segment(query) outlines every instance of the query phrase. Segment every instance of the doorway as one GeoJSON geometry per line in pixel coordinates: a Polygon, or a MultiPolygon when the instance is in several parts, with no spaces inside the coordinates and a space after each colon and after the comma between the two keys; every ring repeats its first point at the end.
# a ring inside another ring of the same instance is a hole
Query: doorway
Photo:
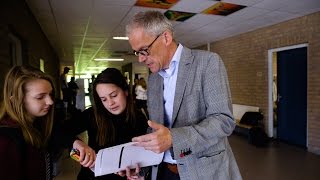
{"type": "Polygon", "coordinates": [[[277,54],[277,85],[278,89],[277,108],[277,119],[278,124],[277,131],[277,138],[279,139],[298,146],[306,147],[306,140],[307,98],[307,47],[298,48],[289,50],[279,51],[277,54]]]}
{"type": "Polygon", "coordinates": [[[299,45],[269,50],[269,106],[268,133],[269,137],[277,138],[288,143],[304,147],[307,147],[307,44],[299,45]],[[274,103],[274,96],[273,92],[274,86],[274,76],[276,81],[276,103],[274,103]],[[276,58],[276,64],[272,63],[276,58]],[[275,129],[277,133],[273,132],[275,129]]]}

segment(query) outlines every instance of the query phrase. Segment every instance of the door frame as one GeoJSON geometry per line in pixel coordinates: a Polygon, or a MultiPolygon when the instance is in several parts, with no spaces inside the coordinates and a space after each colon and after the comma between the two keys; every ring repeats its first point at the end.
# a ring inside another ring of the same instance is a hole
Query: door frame
{"type": "MultiPolygon", "coordinates": [[[[273,100],[272,96],[273,88],[273,53],[276,52],[287,50],[300,48],[304,47],[308,47],[308,43],[303,43],[305,44],[300,44],[296,45],[283,47],[279,48],[271,49],[268,50],[268,120],[267,124],[268,130],[267,128],[267,133],[269,137],[273,137],[273,112],[273,100]]],[[[308,136],[307,136],[306,143],[306,147],[308,147],[308,136]]],[[[308,135],[308,123],[307,124],[307,133],[308,135]]],[[[308,118],[307,121],[308,122],[308,118]]]]}
{"type": "Polygon", "coordinates": [[[13,44],[12,47],[13,50],[11,56],[12,57],[11,62],[12,62],[12,66],[17,65],[23,65],[22,54],[22,44],[20,38],[14,34],[10,32],[8,35],[8,36],[12,43],[13,44]]]}

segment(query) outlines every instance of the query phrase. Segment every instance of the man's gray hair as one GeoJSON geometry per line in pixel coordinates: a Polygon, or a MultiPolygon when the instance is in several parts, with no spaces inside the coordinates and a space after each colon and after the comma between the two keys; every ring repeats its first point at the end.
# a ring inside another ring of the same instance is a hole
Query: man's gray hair
{"type": "Polygon", "coordinates": [[[162,33],[167,30],[167,31],[171,32],[173,37],[173,27],[171,23],[161,12],[157,11],[147,11],[143,12],[140,12],[136,14],[135,15],[131,21],[127,24],[126,28],[126,32],[127,36],[130,35],[135,28],[142,28],[146,31],[145,32],[156,36],[161,34],[162,33]]]}

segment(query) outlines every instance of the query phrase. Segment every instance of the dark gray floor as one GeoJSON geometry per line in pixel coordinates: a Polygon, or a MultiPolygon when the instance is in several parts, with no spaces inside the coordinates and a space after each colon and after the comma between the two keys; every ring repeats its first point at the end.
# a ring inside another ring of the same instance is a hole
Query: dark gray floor
{"type": "Polygon", "coordinates": [[[320,180],[320,155],[313,154],[302,148],[289,145],[281,142],[273,141],[269,143],[268,147],[259,148],[247,143],[247,139],[245,137],[236,135],[232,135],[229,139],[231,145],[244,180],[320,180]]]}
{"type": "MultiPolygon", "coordinates": [[[[305,149],[285,144],[280,142],[274,141],[271,142],[268,147],[259,148],[247,143],[246,137],[235,135],[231,135],[229,139],[231,145],[244,180],[320,180],[320,156],[306,151],[305,149]]],[[[75,180],[79,167],[77,163],[65,155],[61,162],[60,174],[53,180],[75,180]]]]}

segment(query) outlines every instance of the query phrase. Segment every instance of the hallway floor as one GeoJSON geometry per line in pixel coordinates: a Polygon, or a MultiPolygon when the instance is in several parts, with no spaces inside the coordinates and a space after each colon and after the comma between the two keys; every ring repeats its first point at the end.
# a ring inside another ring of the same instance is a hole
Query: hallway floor
{"type": "MultiPolygon", "coordinates": [[[[320,180],[320,155],[316,155],[312,153],[308,152],[304,149],[275,141],[271,142],[268,147],[256,147],[248,143],[245,137],[233,135],[228,137],[244,180],[320,180]]],[[[75,180],[80,167],[76,162],[67,156],[67,151],[61,159],[61,166],[59,175],[53,179],[55,180],[75,180]]]]}
{"type": "Polygon", "coordinates": [[[239,167],[244,180],[320,180],[320,156],[313,153],[308,152],[305,149],[280,142],[276,141],[271,142],[268,147],[256,147],[252,145],[247,143],[246,138],[241,136],[236,135],[232,135],[229,139],[231,145],[239,167]]]}

